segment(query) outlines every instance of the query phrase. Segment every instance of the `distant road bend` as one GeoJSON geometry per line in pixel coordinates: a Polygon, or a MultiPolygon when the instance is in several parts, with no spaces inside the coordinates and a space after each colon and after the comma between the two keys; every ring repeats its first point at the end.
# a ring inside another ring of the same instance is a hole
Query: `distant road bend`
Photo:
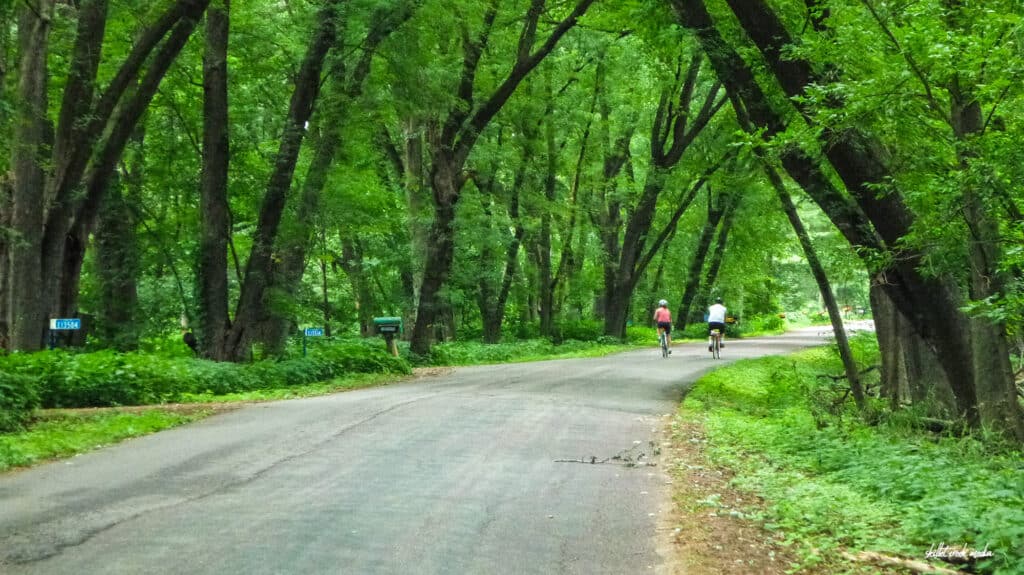
{"type": "Polygon", "coordinates": [[[775,338],[728,341],[721,361],[713,361],[702,344],[679,345],[667,360],[655,348],[600,358],[461,368],[448,375],[409,383],[308,399],[259,404],[70,459],[0,476],[0,573],[21,574],[316,574],[659,573],[669,568],[661,550],[669,537],[664,519],[671,504],[667,476],[661,466],[646,466],[683,394],[701,373],[737,358],[783,353],[822,342],[814,330],[775,338]],[[612,458],[618,454],[642,463],[634,467],[612,458]]]}

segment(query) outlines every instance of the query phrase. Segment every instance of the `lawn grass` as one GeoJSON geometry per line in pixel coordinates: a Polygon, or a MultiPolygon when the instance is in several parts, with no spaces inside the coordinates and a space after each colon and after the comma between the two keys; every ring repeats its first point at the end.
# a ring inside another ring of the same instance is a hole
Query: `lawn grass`
{"type": "Polygon", "coordinates": [[[841,365],[829,348],[819,348],[787,356],[741,361],[702,377],[680,408],[679,418],[703,425],[709,442],[707,452],[714,464],[732,470],[734,487],[765,499],[767,506],[758,516],[769,529],[779,531],[802,559],[793,572],[813,566],[831,573],[874,572],[869,568],[855,567],[841,558],[841,552],[869,551],[923,561],[931,546],[942,544],[994,552],[993,558],[976,563],[977,573],[1024,574],[1024,461],[1018,447],[991,438],[938,436],[915,430],[906,424],[909,414],[884,415],[882,424],[871,426],[861,423],[851,408],[836,412],[831,407],[836,396],[830,380],[815,377],[823,373],[842,373],[841,365]]]}
{"type": "Polygon", "coordinates": [[[145,435],[196,420],[211,414],[213,410],[199,410],[188,413],[181,413],[154,409],[136,413],[122,412],[117,410],[74,414],[70,413],[37,421],[24,431],[0,435],[0,471],[21,467],[59,457],[66,457],[107,446],[129,438],[145,435]]]}

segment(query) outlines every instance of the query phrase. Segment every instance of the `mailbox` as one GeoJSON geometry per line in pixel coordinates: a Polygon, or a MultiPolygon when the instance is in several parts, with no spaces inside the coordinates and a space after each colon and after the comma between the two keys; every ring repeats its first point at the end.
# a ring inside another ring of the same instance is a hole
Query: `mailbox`
{"type": "Polygon", "coordinates": [[[373,322],[376,332],[379,334],[387,336],[393,336],[402,333],[402,328],[403,326],[401,317],[382,317],[380,318],[374,318],[373,322]]]}
{"type": "Polygon", "coordinates": [[[399,354],[395,337],[402,332],[403,325],[401,317],[383,317],[379,318],[374,318],[373,322],[376,332],[384,337],[388,351],[397,358],[399,354]]]}

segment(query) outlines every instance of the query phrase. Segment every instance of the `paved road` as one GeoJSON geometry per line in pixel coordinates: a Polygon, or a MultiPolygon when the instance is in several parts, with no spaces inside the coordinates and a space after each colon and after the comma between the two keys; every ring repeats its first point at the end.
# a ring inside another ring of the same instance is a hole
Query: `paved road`
{"type": "Polygon", "coordinates": [[[666,361],[653,349],[608,357],[458,369],[454,374],[409,383],[310,399],[260,404],[64,461],[0,476],[0,574],[103,574],[468,573],[641,573],[659,571],[659,517],[669,504],[667,479],[661,467],[628,467],[613,461],[599,465],[556,461],[647,454],[681,397],[699,374],[730,359],[783,352],[821,341],[813,331],[795,336],[729,342],[719,363],[696,343],[681,347],[666,361]]]}

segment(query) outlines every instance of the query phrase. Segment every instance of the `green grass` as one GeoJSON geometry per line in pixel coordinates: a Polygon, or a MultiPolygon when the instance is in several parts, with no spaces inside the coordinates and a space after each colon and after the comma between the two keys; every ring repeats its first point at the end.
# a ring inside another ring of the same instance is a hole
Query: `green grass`
{"type": "Polygon", "coordinates": [[[990,440],[928,436],[899,423],[909,417],[902,413],[876,426],[861,424],[852,411],[831,411],[832,392],[816,374],[842,372],[834,353],[825,347],[792,355],[739,362],[703,377],[681,407],[680,418],[702,422],[709,440],[707,453],[715,464],[735,470],[734,487],[762,496],[768,505],[760,517],[768,528],[780,532],[797,551],[804,567],[818,566],[831,573],[862,572],[838,559],[840,550],[871,551],[923,560],[931,544],[963,545],[996,553],[992,559],[979,564],[980,572],[1004,575],[1024,573],[1024,460],[1016,448],[990,440]]]}
{"type": "Polygon", "coordinates": [[[401,380],[404,376],[393,374],[370,373],[368,374],[353,374],[323,382],[287,387],[255,390],[251,391],[216,395],[211,393],[189,394],[183,394],[182,403],[212,403],[274,401],[317,396],[368,387],[384,385],[401,380]]]}
{"type": "Polygon", "coordinates": [[[186,423],[208,415],[210,411],[182,414],[158,410],[152,410],[141,413],[109,412],[82,414],[70,414],[51,419],[36,422],[25,431],[0,435],[0,471],[28,465],[53,458],[70,456],[103,447],[133,437],[144,435],[186,423]]]}

